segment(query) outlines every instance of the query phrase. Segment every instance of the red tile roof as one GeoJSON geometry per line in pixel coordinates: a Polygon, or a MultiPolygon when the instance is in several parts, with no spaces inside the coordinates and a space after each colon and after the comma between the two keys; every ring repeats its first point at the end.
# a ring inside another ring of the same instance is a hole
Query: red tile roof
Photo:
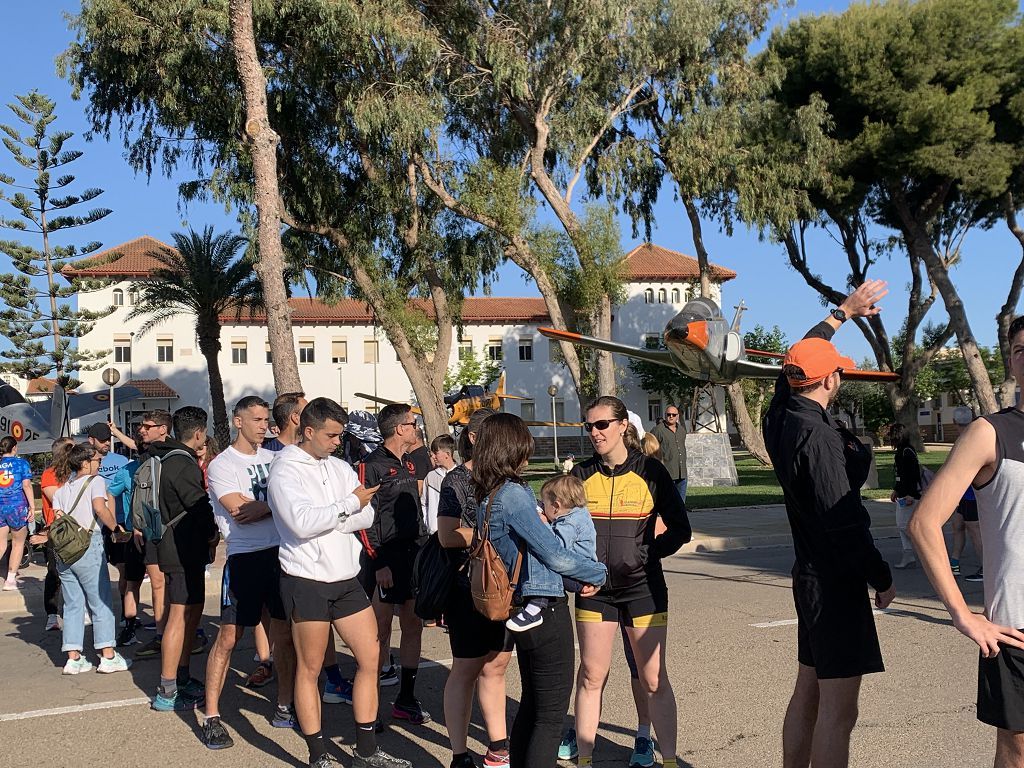
{"type": "MultiPolygon", "coordinates": [[[[505,324],[510,322],[533,323],[550,322],[544,300],[537,297],[469,297],[463,300],[462,321],[466,323],[487,324],[505,324]]],[[[292,311],[292,323],[298,325],[339,324],[370,324],[375,320],[367,302],[354,299],[344,299],[333,305],[329,305],[317,299],[303,298],[293,298],[289,300],[292,311]]],[[[262,325],[265,321],[265,314],[258,312],[251,314],[244,312],[239,320],[234,314],[222,315],[220,320],[227,325],[262,325]]],[[[432,304],[426,300],[414,299],[413,304],[432,316],[432,304]]]]}
{"type": "MultiPolygon", "coordinates": [[[[660,281],[670,282],[677,281],[690,281],[699,279],[699,264],[695,258],[651,243],[645,243],[631,250],[624,258],[624,279],[629,282],[660,281]]],[[[724,282],[738,277],[736,272],[714,264],[710,264],[711,279],[716,282],[724,282]]]]}
{"type": "Polygon", "coordinates": [[[123,384],[126,386],[131,386],[137,388],[140,392],[140,399],[178,399],[178,393],[158,378],[154,379],[130,379],[123,384]]]}
{"type": "Polygon", "coordinates": [[[55,379],[42,377],[29,380],[26,390],[26,395],[33,395],[48,394],[52,393],[56,383],[55,379]]]}
{"type": "Polygon", "coordinates": [[[120,277],[125,278],[141,278],[148,277],[153,269],[161,266],[160,262],[151,255],[151,252],[172,247],[152,237],[146,235],[68,265],[62,271],[69,276],[104,278],[120,277]]]}

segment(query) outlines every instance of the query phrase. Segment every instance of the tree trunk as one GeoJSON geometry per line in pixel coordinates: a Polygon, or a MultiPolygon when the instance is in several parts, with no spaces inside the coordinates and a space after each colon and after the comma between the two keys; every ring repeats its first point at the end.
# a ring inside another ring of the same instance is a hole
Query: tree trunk
{"type": "Polygon", "coordinates": [[[739,432],[742,443],[755,459],[765,466],[771,466],[771,461],[766,450],[762,433],[759,425],[754,425],[748,412],[741,382],[734,382],[726,386],[726,389],[733,414],[733,418],[739,432]]]}
{"type": "MultiPolygon", "coordinates": [[[[614,396],[617,390],[614,363],[611,353],[596,356],[597,373],[597,395],[602,396],[607,395],[614,396]]],[[[594,321],[594,335],[599,338],[612,339],[612,307],[610,297],[606,294],[601,297],[594,321]]]]}
{"type": "Polygon", "coordinates": [[[215,329],[201,331],[198,338],[200,350],[207,363],[210,394],[210,400],[214,425],[214,434],[221,451],[231,443],[230,428],[228,422],[222,375],[219,366],[219,353],[221,349],[220,336],[220,326],[215,329]]]}
{"type": "MultiPolygon", "coordinates": [[[[1013,376],[1010,361],[1010,348],[1009,327],[1015,317],[1024,284],[1024,253],[1011,280],[1006,302],[1001,308],[996,317],[999,347],[1004,369],[1004,379],[999,386],[1000,404],[1003,408],[1015,406],[1016,382],[1013,376]]],[[[1024,230],[1018,222],[1016,215],[1016,203],[1012,192],[1007,192],[1004,198],[1004,219],[1009,230],[1024,251],[1024,230]]]]}
{"type": "Polygon", "coordinates": [[[278,393],[300,391],[302,387],[296,356],[286,287],[284,278],[285,260],[280,233],[281,228],[276,153],[280,138],[270,125],[267,108],[266,81],[258,58],[253,27],[253,0],[229,0],[230,30],[236,65],[242,85],[246,111],[245,136],[252,155],[255,201],[258,214],[258,234],[259,258],[254,266],[263,286],[275,388],[278,393]]]}
{"type": "Polygon", "coordinates": [[[893,408],[896,422],[903,425],[916,452],[924,452],[924,444],[918,420],[919,403],[913,393],[913,380],[909,385],[904,380],[896,384],[887,385],[888,395],[893,408]]]}
{"type": "Polygon", "coordinates": [[[691,225],[692,239],[698,259],[700,278],[700,296],[707,298],[711,298],[711,286],[709,264],[709,256],[704,244],[702,234],[702,226],[697,208],[692,198],[683,195],[682,200],[691,225]]]}

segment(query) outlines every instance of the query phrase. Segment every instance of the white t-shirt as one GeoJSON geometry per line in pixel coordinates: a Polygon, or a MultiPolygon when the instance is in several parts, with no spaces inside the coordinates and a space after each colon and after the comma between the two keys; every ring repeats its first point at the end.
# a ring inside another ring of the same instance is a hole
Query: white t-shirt
{"type": "Polygon", "coordinates": [[[280,538],[272,515],[252,523],[237,523],[220,502],[220,498],[236,493],[266,503],[270,464],[276,454],[260,447],[254,455],[246,455],[230,446],[210,462],[207,472],[207,482],[217,524],[226,542],[228,555],[259,551],[280,545],[280,538]]]}
{"type": "MultiPolygon", "coordinates": [[[[55,492],[52,505],[55,510],[61,510],[67,514],[71,514],[80,525],[88,530],[94,522],[93,500],[97,498],[105,499],[107,494],[106,484],[103,478],[99,476],[83,475],[76,475],[55,492]],[[82,494],[76,506],[72,510],[71,506],[78,497],[83,485],[91,479],[88,487],[82,494]]],[[[102,522],[97,519],[94,531],[99,531],[103,526],[102,522]]]]}
{"type": "Polygon", "coordinates": [[[436,467],[425,477],[422,502],[423,506],[425,523],[429,533],[437,532],[437,520],[441,483],[449,470],[443,467],[436,467]]]}

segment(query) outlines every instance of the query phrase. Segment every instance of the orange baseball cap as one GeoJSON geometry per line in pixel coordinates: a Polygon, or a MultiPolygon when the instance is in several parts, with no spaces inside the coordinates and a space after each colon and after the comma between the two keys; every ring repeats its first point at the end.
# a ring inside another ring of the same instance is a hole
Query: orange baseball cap
{"type": "Polygon", "coordinates": [[[821,338],[806,338],[791,346],[783,359],[783,366],[796,366],[804,372],[804,377],[787,376],[790,385],[799,387],[813,385],[823,380],[834,372],[841,369],[853,370],[856,366],[852,359],[840,355],[836,347],[830,342],[821,338]]]}

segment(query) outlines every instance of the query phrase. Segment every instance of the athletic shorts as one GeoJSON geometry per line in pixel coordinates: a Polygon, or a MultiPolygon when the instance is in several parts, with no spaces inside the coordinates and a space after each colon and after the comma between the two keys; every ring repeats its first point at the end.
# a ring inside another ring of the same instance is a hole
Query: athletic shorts
{"type": "Polygon", "coordinates": [[[453,590],[444,613],[444,620],[448,630],[448,636],[453,658],[474,659],[486,656],[492,653],[509,652],[513,649],[513,634],[506,629],[505,622],[489,620],[475,609],[469,589],[457,585],[453,590]]]}
{"type": "Polygon", "coordinates": [[[818,679],[832,679],[847,678],[884,671],[883,663],[871,604],[865,585],[858,583],[827,582],[815,574],[798,574],[794,568],[793,592],[798,622],[798,663],[815,668],[818,679]]]}
{"type": "Polygon", "coordinates": [[[164,572],[166,594],[168,603],[174,605],[203,605],[205,601],[205,567],[191,567],[181,571],[174,571],[164,572]]]}
{"type": "Polygon", "coordinates": [[[158,550],[156,544],[147,540],[144,542],[144,563],[146,566],[159,565],[158,554],[158,550]]]}
{"type": "Polygon", "coordinates": [[[965,522],[979,522],[977,500],[966,500],[962,499],[958,505],[957,510],[962,516],[965,522]]]}
{"type": "Polygon", "coordinates": [[[329,583],[321,582],[281,573],[280,580],[280,591],[285,615],[293,621],[312,621],[331,622],[354,615],[370,606],[369,600],[362,586],[356,578],[329,583]]]}
{"type": "Polygon", "coordinates": [[[280,570],[278,547],[229,556],[223,572],[221,592],[221,623],[244,627],[254,627],[261,622],[264,609],[268,611],[271,618],[284,621],[288,618],[281,599],[280,584],[280,570]]]}
{"type": "Polygon", "coordinates": [[[21,508],[6,508],[0,508],[0,527],[7,527],[13,530],[19,530],[27,526],[29,519],[29,511],[27,507],[21,508]]]}
{"type": "Polygon", "coordinates": [[[145,575],[144,553],[138,550],[133,541],[119,543],[113,541],[108,530],[104,529],[103,534],[105,551],[109,564],[116,566],[124,566],[125,578],[129,582],[142,582],[145,575]]]}
{"type": "Polygon", "coordinates": [[[664,584],[641,583],[635,586],[606,593],[602,591],[591,597],[575,596],[575,618],[577,622],[591,623],[606,622],[615,622],[625,627],[645,628],[650,627],[666,627],[668,622],[668,594],[664,584]]]}
{"type": "Polygon", "coordinates": [[[420,547],[415,541],[392,541],[382,546],[375,561],[370,561],[364,552],[361,558],[361,572],[358,578],[371,601],[375,592],[381,603],[389,604],[402,604],[413,599],[412,584],[413,564],[420,547]],[[376,571],[385,565],[392,570],[393,587],[385,589],[378,587],[376,579],[376,571]]]}
{"type": "Polygon", "coordinates": [[[977,718],[982,722],[1003,729],[1013,731],[1024,731],[1024,651],[1001,644],[999,654],[993,658],[985,658],[979,655],[977,706],[977,718]]]}

